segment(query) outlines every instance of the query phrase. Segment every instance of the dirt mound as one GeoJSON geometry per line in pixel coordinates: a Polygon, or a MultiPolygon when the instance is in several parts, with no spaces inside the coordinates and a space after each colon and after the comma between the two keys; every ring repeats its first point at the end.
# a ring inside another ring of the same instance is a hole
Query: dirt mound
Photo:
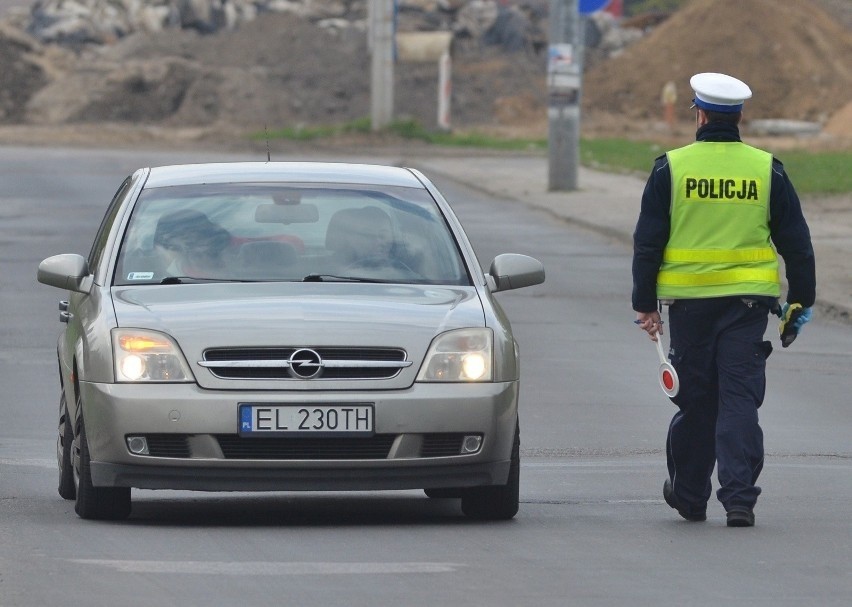
{"type": "Polygon", "coordinates": [[[834,113],[830,119],[826,124],[824,130],[827,134],[838,137],[846,138],[852,140],[852,101],[851,101],[834,113]]]}
{"type": "Polygon", "coordinates": [[[25,104],[34,93],[47,83],[48,78],[39,64],[39,51],[37,43],[13,29],[0,25],[0,95],[0,122],[15,122],[23,120],[25,104]]]}
{"type": "MultiPolygon", "coordinates": [[[[370,66],[365,32],[350,28],[335,32],[289,14],[266,14],[234,30],[204,36],[190,30],[131,35],[111,45],[89,48],[76,59],[76,67],[56,77],[29,101],[27,121],[45,124],[89,123],[104,121],[193,126],[225,125],[247,129],[276,128],[337,124],[369,116],[370,66]]],[[[452,119],[454,126],[496,123],[496,101],[523,92],[535,95],[542,109],[546,97],[544,87],[544,58],[530,53],[506,53],[497,48],[459,45],[454,57],[452,119]]],[[[437,123],[438,67],[436,63],[396,63],[395,114],[400,118],[412,118],[429,128],[437,123]]]]}
{"type": "MultiPolygon", "coordinates": [[[[134,34],[107,45],[85,47],[77,53],[35,42],[22,33],[0,32],[0,124],[75,125],[120,124],[165,129],[184,127],[231,132],[339,124],[370,115],[370,71],[366,32],[358,28],[328,29],[292,14],[265,13],[235,29],[204,36],[190,29],[134,34]]],[[[587,135],[659,135],[662,123],[661,90],[668,80],[676,83],[679,138],[692,132],[690,76],[699,71],[721,71],[740,77],[752,87],[755,97],[746,104],[746,119],[775,118],[821,122],[829,134],[847,139],[852,131],[849,92],[852,88],[852,30],[840,16],[852,16],[852,4],[846,0],[748,0],[748,11],[741,0],[693,0],[616,58],[590,64],[584,79],[582,129],[587,135]]],[[[478,130],[518,136],[547,136],[546,57],[531,51],[512,53],[457,35],[453,43],[452,124],[456,130],[478,130]]],[[[438,69],[436,63],[397,63],[395,70],[395,116],[411,118],[432,129],[436,124],[438,69]]]]}
{"type": "Polygon", "coordinates": [[[676,84],[678,93],[677,112],[680,119],[691,120],[689,78],[697,72],[724,72],[743,79],[753,90],[754,96],[746,105],[746,118],[782,118],[825,122],[830,114],[848,102],[852,88],[852,32],[834,20],[814,0],[749,0],[747,10],[741,0],[694,0],[621,55],[591,69],[584,79],[584,110],[590,113],[622,114],[634,119],[658,119],[662,113],[660,97],[663,86],[669,80],[676,84]]]}

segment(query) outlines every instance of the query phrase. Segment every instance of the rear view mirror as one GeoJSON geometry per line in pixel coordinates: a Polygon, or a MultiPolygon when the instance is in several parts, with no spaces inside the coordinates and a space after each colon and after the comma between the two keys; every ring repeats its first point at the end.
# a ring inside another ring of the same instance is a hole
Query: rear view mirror
{"type": "Polygon", "coordinates": [[[259,223],[275,223],[282,224],[305,223],[314,223],[318,221],[319,215],[316,205],[312,204],[295,204],[291,205],[265,204],[257,207],[255,213],[255,221],[259,223]]]}

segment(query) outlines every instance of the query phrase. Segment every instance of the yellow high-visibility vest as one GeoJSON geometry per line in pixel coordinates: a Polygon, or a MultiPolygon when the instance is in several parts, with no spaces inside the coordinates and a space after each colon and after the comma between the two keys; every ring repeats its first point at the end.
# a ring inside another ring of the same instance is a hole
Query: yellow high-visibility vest
{"type": "Polygon", "coordinates": [[[672,178],[671,223],[670,237],[664,252],[663,262],[657,278],[657,296],[661,299],[703,298],[737,295],[764,295],[776,297],[780,295],[779,263],[771,242],[768,222],[772,158],[771,154],[739,142],[697,142],[667,153],[672,178]]]}

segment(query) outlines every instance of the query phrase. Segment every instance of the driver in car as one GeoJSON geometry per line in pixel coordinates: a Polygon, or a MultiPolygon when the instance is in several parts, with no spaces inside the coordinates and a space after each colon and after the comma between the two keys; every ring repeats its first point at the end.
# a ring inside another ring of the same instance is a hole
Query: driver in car
{"type": "Polygon", "coordinates": [[[206,278],[214,276],[223,266],[223,253],[230,243],[231,239],[229,232],[212,221],[204,213],[191,209],[182,209],[162,216],[158,221],[154,236],[154,249],[160,259],[166,276],[185,276],[197,278],[206,278]]]}
{"type": "Polygon", "coordinates": [[[394,250],[394,234],[391,220],[386,212],[375,206],[369,206],[358,210],[353,216],[350,226],[350,249],[347,253],[350,259],[349,263],[364,266],[372,266],[385,265],[392,259],[394,250]]]}

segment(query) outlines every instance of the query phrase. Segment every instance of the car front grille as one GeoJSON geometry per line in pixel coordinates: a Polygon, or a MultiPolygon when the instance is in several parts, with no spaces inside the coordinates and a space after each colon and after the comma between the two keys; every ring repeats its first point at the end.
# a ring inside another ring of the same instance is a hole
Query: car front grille
{"type": "Polygon", "coordinates": [[[381,434],[366,438],[243,438],[237,435],[215,435],[225,459],[315,460],[336,459],[386,459],[396,436],[389,434],[381,434]]]}
{"type": "Polygon", "coordinates": [[[404,350],[395,348],[349,348],[335,347],[313,348],[282,347],[278,348],[218,348],[206,350],[199,365],[208,368],[214,376],[225,379],[292,380],[318,379],[327,380],[382,379],[394,378],[402,369],[411,365],[404,350]],[[301,365],[302,361],[310,364],[301,365]]]}
{"type": "MultiPolygon", "coordinates": [[[[292,460],[364,460],[387,459],[397,435],[391,434],[378,434],[371,437],[356,437],[322,438],[300,437],[296,438],[278,437],[243,438],[236,434],[211,435],[219,446],[225,459],[292,460]]],[[[142,435],[147,440],[148,450],[147,456],[169,458],[193,458],[189,439],[191,435],[177,434],[154,434],[142,435]]],[[[419,457],[427,458],[460,456],[464,433],[427,433],[422,435],[419,457]]]]}

